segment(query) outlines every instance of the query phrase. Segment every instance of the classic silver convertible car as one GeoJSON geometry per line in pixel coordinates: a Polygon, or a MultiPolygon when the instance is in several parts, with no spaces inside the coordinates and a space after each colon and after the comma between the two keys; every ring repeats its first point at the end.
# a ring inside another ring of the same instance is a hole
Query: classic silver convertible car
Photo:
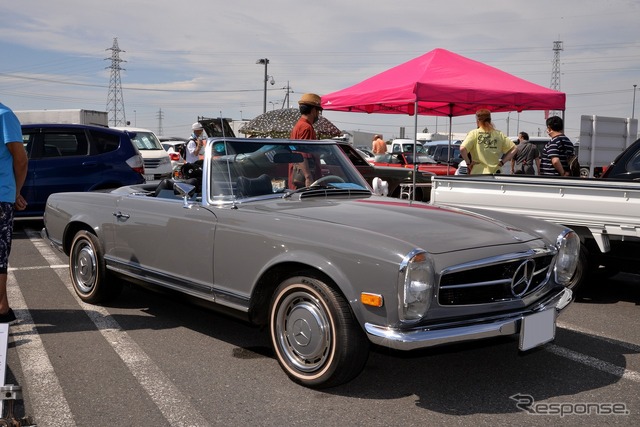
{"type": "Polygon", "coordinates": [[[71,280],[80,299],[95,304],[116,296],[123,280],[169,288],[203,299],[268,330],[278,362],[291,379],[308,387],[321,388],[342,384],[356,377],[364,369],[371,344],[406,350],[506,335],[518,336],[521,351],[538,346],[554,339],[556,315],[572,301],[572,293],[565,286],[575,270],[580,241],[573,231],[553,224],[494,212],[466,211],[376,195],[335,142],[262,139],[209,139],[203,164],[188,165],[185,181],[164,181],[155,187],[145,183],[105,192],[53,194],[47,201],[43,234],[69,256],[71,280]],[[167,249],[176,241],[189,242],[178,253],[167,249]]]}

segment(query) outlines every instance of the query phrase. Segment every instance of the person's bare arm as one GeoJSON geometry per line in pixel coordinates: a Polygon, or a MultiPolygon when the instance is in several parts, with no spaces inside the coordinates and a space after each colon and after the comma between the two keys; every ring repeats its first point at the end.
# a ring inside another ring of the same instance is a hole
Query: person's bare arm
{"type": "Polygon", "coordinates": [[[16,142],[8,143],[7,146],[13,158],[13,167],[16,185],[16,195],[15,208],[18,210],[25,210],[27,203],[20,193],[26,179],[28,164],[28,159],[22,141],[16,142]]]}
{"type": "Polygon", "coordinates": [[[570,172],[565,171],[562,165],[559,157],[552,157],[551,160],[553,166],[560,175],[561,176],[568,176],[570,172]]]}

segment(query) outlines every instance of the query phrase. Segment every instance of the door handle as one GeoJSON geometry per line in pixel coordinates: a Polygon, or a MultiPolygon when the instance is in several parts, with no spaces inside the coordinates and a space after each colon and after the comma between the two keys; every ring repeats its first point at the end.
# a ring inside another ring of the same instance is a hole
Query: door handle
{"type": "Polygon", "coordinates": [[[121,218],[127,219],[130,218],[130,215],[126,214],[124,214],[120,211],[116,212],[113,212],[113,214],[116,218],[120,219],[121,218]]]}

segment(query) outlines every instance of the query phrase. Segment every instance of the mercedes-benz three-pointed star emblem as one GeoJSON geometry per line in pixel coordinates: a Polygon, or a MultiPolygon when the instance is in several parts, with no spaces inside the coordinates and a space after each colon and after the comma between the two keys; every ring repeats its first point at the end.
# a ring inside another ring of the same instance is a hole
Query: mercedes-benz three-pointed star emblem
{"type": "Polygon", "coordinates": [[[529,259],[524,261],[519,265],[514,274],[512,278],[511,285],[511,291],[513,296],[517,298],[521,297],[528,291],[533,279],[534,272],[535,268],[535,261],[530,259],[529,259]]]}

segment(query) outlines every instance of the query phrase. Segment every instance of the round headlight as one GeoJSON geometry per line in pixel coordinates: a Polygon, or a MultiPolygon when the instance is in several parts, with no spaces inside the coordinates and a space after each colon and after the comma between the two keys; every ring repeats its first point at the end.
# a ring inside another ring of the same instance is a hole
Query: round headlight
{"type": "Polygon", "coordinates": [[[425,316],[430,304],[433,292],[434,284],[434,269],[431,261],[425,252],[419,251],[414,251],[406,257],[401,265],[398,283],[399,299],[399,314],[400,320],[407,322],[417,321],[425,316]]]}
{"type": "Polygon", "coordinates": [[[579,260],[580,244],[580,238],[573,230],[566,230],[558,237],[556,247],[557,245],[558,252],[554,269],[556,282],[563,285],[567,285],[571,279],[576,269],[579,260]]]}

